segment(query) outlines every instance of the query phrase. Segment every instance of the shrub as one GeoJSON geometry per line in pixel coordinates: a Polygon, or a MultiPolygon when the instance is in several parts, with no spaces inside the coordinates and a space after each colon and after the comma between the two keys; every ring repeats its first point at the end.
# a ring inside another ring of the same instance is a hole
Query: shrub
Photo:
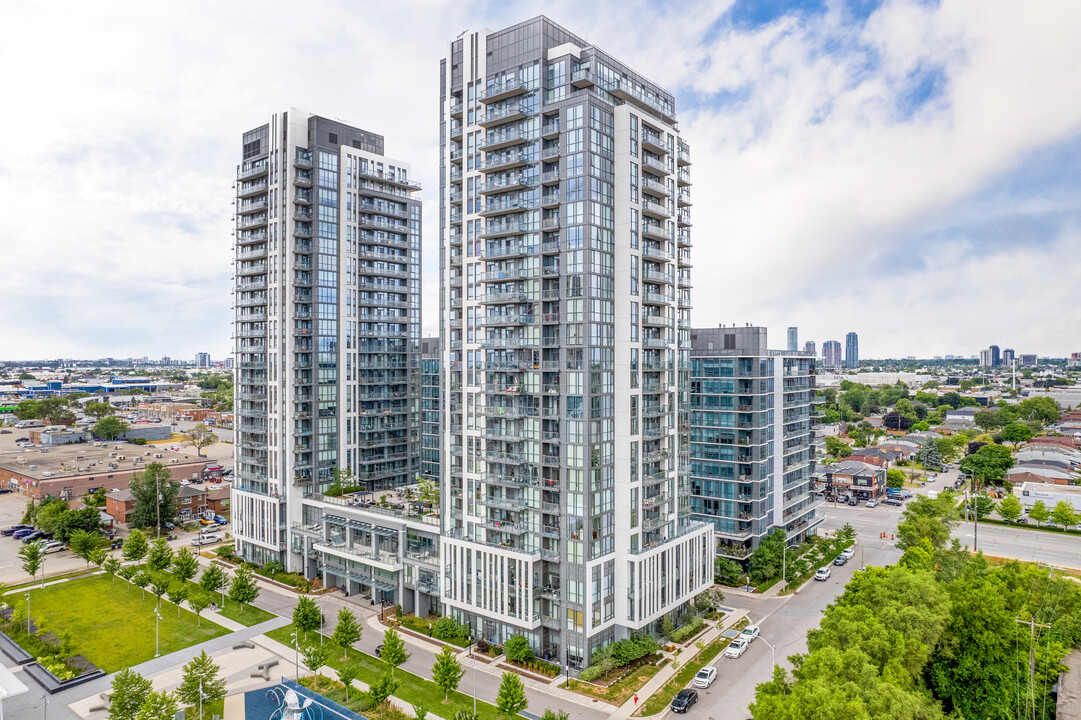
{"type": "Polygon", "coordinates": [[[616,667],[611,658],[604,658],[604,659],[591,665],[580,672],[579,678],[586,682],[591,682],[601,677],[609,672],[616,667]]]}
{"type": "Polygon", "coordinates": [[[452,618],[448,617],[444,617],[437,620],[433,625],[432,634],[435,638],[447,641],[458,639],[466,639],[470,637],[471,629],[468,624],[459,624],[452,618]]]}
{"type": "Polygon", "coordinates": [[[669,637],[672,642],[678,643],[682,643],[699,632],[703,626],[704,622],[701,617],[692,617],[682,626],[670,633],[669,637]]]}
{"type": "Polygon", "coordinates": [[[508,639],[504,646],[506,656],[511,662],[520,663],[527,663],[534,659],[534,655],[526,637],[519,635],[515,635],[508,639]]]}
{"type": "Polygon", "coordinates": [[[138,437],[140,438],[136,438],[132,441],[134,445],[143,446],[147,445],[147,439],[143,437],[138,437]]]}
{"type": "Polygon", "coordinates": [[[477,651],[484,653],[488,653],[489,649],[489,644],[482,638],[477,641],[476,646],[477,651]]]}

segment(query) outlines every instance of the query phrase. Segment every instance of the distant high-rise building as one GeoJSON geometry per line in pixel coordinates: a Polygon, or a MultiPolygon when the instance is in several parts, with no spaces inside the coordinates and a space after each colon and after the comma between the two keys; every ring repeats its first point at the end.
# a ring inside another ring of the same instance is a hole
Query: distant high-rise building
{"type": "Polygon", "coordinates": [[[1016,358],[1016,355],[1014,350],[1010,348],[1005,348],[1002,352],[1001,364],[1005,367],[1011,368],[1016,358]]]}
{"type": "Polygon", "coordinates": [[[858,337],[857,332],[850,332],[846,335],[845,358],[845,367],[849,369],[855,369],[859,367],[859,360],[858,337]]]}
{"type": "Polygon", "coordinates": [[[805,341],[804,352],[810,353],[815,356],[817,356],[816,344],[815,341],[805,341]]]}
{"type": "Polygon", "coordinates": [[[223,369],[233,369],[235,365],[234,357],[226,357],[223,362],[223,369]]]}
{"type": "Polygon", "coordinates": [[[442,422],[441,598],[446,614],[473,627],[474,635],[500,644],[513,635],[524,635],[536,651],[575,671],[589,664],[596,649],[685,612],[690,600],[713,582],[713,527],[687,517],[690,464],[686,432],[690,289],[690,147],[681,139],[673,96],[634,69],[542,16],[498,31],[467,31],[449,43],[441,68],[442,171],[442,422]]]}
{"type": "Polygon", "coordinates": [[[1034,354],[1021,354],[1019,357],[1019,364],[1021,367],[1030,368],[1037,367],[1038,363],[1038,357],[1034,354]]]}
{"type": "Polygon", "coordinates": [[[163,356],[160,361],[160,365],[164,366],[168,366],[172,364],[172,359],[168,356],[163,356]]]}
{"type": "Polygon", "coordinates": [[[796,352],[798,349],[798,327],[792,326],[787,328],[787,352],[796,352]]]}
{"type": "Polygon", "coordinates": [[[1001,364],[1001,358],[999,346],[995,345],[991,345],[989,348],[991,360],[991,367],[999,367],[1001,364]]]}
{"type": "Polygon", "coordinates": [[[834,340],[828,340],[823,345],[823,367],[831,369],[837,369],[841,367],[842,361],[842,355],[841,342],[834,340]]]}
{"type": "Polygon", "coordinates": [[[982,367],[992,367],[992,353],[990,349],[984,349],[979,351],[979,365],[982,367]]]}
{"type": "Polygon", "coordinates": [[[405,544],[405,533],[368,525],[363,529],[316,502],[343,473],[342,483],[376,491],[414,482],[419,469],[419,422],[417,414],[421,245],[421,205],[409,166],[384,155],[384,137],[334,120],[291,109],[271,115],[269,121],[243,134],[236,181],[235,352],[238,370],[235,385],[236,470],[231,502],[237,554],[260,564],[273,560],[312,579],[321,573],[326,585],[396,603],[401,596],[402,568],[375,560],[386,546],[405,544]]]}
{"type": "Polygon", "coordinates": [[[205,353],[201,352],[196,354],[195,359],[195,364],[197,368],[209,368],[210,364],[210,357],[209,353],[205,353]]]}
{"type": "Polygon", "coordinates": [[[773,529],[782,528],[790,542],[799,543],[825,518],[814,509],[822,503],[812,496],[812,475],[814,468],[814,431],[811,419],[815,394],[814,355],[767,350],[766,328],[758,327],[692,329],[690,386],[691,514],[713,525],[719,554],[744,559],[773,529]]]}

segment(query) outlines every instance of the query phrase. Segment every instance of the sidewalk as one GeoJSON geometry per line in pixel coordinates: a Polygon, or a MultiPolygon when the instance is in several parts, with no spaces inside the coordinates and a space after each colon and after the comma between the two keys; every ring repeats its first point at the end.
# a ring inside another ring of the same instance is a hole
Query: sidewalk
{"type": "MultiPolygon", "coordinates": [[[[610,718],[630,718],[637,709],[650,697],[657,692],[675,676],[686,662],[681,660],[678,668],[673,666],[671,654],[665,653],[671,660],[636,693],[638,704],[633,697],[611,713],[610,718]]],[[[714,626],[696,641],[708,645],[722,636],[723,631],[734,625],[747,615],[746,611],[738,608],[724,618],[723,626],[714,626]]],[[[683,648],[680,656],[690,659],[698,654],[696,644],[692,644],[683,648]]]]}

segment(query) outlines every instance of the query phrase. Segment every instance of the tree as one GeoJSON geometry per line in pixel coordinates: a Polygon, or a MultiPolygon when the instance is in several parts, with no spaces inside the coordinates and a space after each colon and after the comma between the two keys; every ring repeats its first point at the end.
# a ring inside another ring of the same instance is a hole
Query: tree
{"type": "Polygon", "coordinates": [[[524,685],[521,679],[515,672],[504,672],[497,696],[496,706],[500,713],[512,718],[528,707],[528,702],[525,694],[524,685]]]}
{"type": "Polygon", "coordinates": [[[541,720],[569,720],[569,713],[563,710],[555,711],[547,707],[541,717],[541,720]]]}
{"type": "Polygon", "coordinates": [[[55,534],[63,516],[70,511],[66,502],[59,498],[48,497],[44,499],[37,509],[35,521],[36,526],[43,532],[55,534]]]}
{"type": "Polygon", "coordinates": [[[151,682],[138,673],[128,668],[123,668],[114,675],[110,691],[109,720],[135,720],[137,713],[152,690],[151,682]]]}
{"type": "Polygon", "coordinates": [[[984,495],[978,495],[970,500],[968,509],[970,513],[975,513],[977,520],[981,521],[988,517],[995,508],[995,504],[992,499],[984,495]]]}
{"type": "Polygon", "coordinates": [[[360,676],[361,668],[359,664],[355,662],[342,662],[337,669],[339,681],[343,683],[345,687],[346,699],[349,700],[349,691],[352,685],[352,682],[360,676]]]}
{"type": "Polygon", "coordinates": [[[732,586],[738,585],[743,573],[742,567],[737,563],[726,557],[720,556],[715,558],[714,578],[716,583],[732,586]]]}
{"type": "Polygon", "coordinates": [[[112,415],[116,412],[112,405],[107,402],[92,401],[87,403],[83,407],[83,412],[87,415],[92,417],[99,421],[104,418],[112,415]]]}
{"type": "Polygon", "coordinates": [[[975,453],[969,455],[960,462],[960,469],[980,481],[987,482],[998,482],[1004,478],[1007,470],[1013,466],[1013,459],[1009,449],[1002,445],[988,444],[978,448],[975,453]]]}
{"type": "Polygon", "coordinates": [[[887,480],[886,484],[888,488],[898,489],[903,488],[905,477],[904,472],[896,468],[891,468],[887,470],[887,480]]]}
{"type": "Polygon", "coordinates": [[[201,612],[209,606],[210,602],[209,597],[201,593],[197,593],[188,598],[188,603],[189,607],[197,616],[197,627],[201,627],[201,612]]]}
{"type": "MultiPolygon", "coordinates": [[[[22,560],[21,568],[33,578],[36,578],[36,573],[41,569],[45,559],[44,544],[40,541],[35,541],[24,545],[19,549],[18,554],[22,560]]],[[[44,584],[44,577],[41,583],[44,584]]]]}
{"type": "Polygon", "coordinates": [[[200,586],[208,593],[213,593],[222,590],[226,583],[226,577],[225,573],[221,567],[212,563],[202,574],[199,581],[200,586]]]}
{"type": "Polygon", "coordinates": [[[73,424],[76,415],[70,410],[67,398],[54,396],[45,398],[39,401],[38,407],[39,417],[43,419],[49,425],[73,424]]]}
{"type": "Polygon", "coordinates": [[[1029,517],[1037,522],[1039,526],[1050,519],[1052,514],[1045,504],[1042,500],[1037,500],[1029,509],[1027,513],[1029,517]]]}
{"type": "Polygon", "coordinates": [[[347,608],[344,607],[339,610],[337,618],[337,624],[333,633],[333,641],[343,648],[343,661],[347,660],[347,652],[349,647],[354,643],[360,640],[362,636],[362,626],[358,623],[355,615],[347,608]]]}
{"type": "Polygon", "coordinates": [[[236,571],[229,587],[228,595],[230,600],[241,604],[241,612],[243,613],[244,605],[251,603],[259,596],[259,589],[252,572],[250,568],[240,566],[236,571]]]}
{"type": "Polygon", "coordinates": [[[99,420],[92,426],[91,431],[95,437],[105,440],[115,440],[125,435],[130,430],[130,425],[119,418],[112,416],[108,416],[99,420]]]}
{"type": "Polygon", "coordinates": [[[1025,422],[1014,422],[1005,426],[1002,431],[1002,439],[1006,442],[1012,443],[1016,451],[1018,445],[1029,440],[1033,437],[1033,431],[1025,422]]]}
{"type": "Polygon", "coordinates": [[[299,630],[303,632],[303,638],[305,642],[308,630],[315,630],[319,628],[321,624],[321,613],[314,601],[307,597],[302,597],[299,598],[292,615],[293,624],[299,630]]]}
{"type": "Polygon", "coordinates": [[[895,412],[886,413],[883,417],[882,425],[885,429],[908,431],[914,422],[900,413],[895,411],[895,412]]]}
{"type": "Polygon", "coordinates": [[[187,433],[183,434],[183,444],[195,447],[199,458],[203,456],[202,452],[204,448],[216,443],[218,439],[214,432],[206,427],[205,424],[199,423],[187,433]]]}
{"type": "Polygon", "coordinates": [[[173,720],[180,709],[175,694],[163,691],[159,692],[150,691],[147,695],[136,716],[136,720],[173,720]]]}
{"type": "Polygon", "coordinates": [[[145,588],[150,584],[151,580],[149,573],[144,569],[140,569],[135,573],[131,579],[132,583],[141,589],[143,598],[145,598],[145,588]]]}
{"type": "Polygon", "coordinates": [[[226,693],[226,679],[219,676],[220,667],[214,663],[204,650],[183,667],[182,681],[176,692],[178,699],[186,705],[192,707],[200,707],[200,693],[204,704],[215,702],[224,698],[226,693]]]}
{"type": "Polygon", "coordinates": [[[115,583],[115,578],[121,567],[121,561],[115,557],[111,555],[102,563],[102,567],[106,574],[112,578],[112,582],[115,583]]]}
{"type": "Polygon", "coordinates": [[[371,706],[376,709],[380,708],[383,704],[398,689],[398,682],[395,678],[392,671],[388,670],[382,677],[369,684],[369,688],[366,697],[371,706]]]}
{"type": "Polygon", "coordinates": [[[898,547],[905,550],[911,547],[918,547],[923,539],[928,540],[934,549],[941,549],[949,542],[950,534],[958,519],[953,493],[944,490],[935,500],[924,496],[915,498],[907,504],[897,528],[898,547]]]}
{"type": "Polygon", "coordinates": [[[158,527],[159,517],[161,524],[170,521],[177,515],[180,483],[172,478],[170,470],[160,462],[148,463],[143,473],[135,473],[130,482],[129,488],[133,496],[134,507],[129,517],[130,524],[137,528],[158,527]]]}
{"type": "Polygon", "coordinates": [[[181,582],[186,582],[192,579],[196,574],[198,570],[198,562],[194,554],[186,546],[178,551],[172,561],[171,566],[173,575],[181,582]]]}
{"type": "Polygon", "coordinates": [[[180,618],[181,604],[187,597],[189,592],[187,583],[181,582],[177,582],[169,585],[167,593],[170,602],[177,606],[177,617],[180,618]]]}
{"type": "Polygon", "coordinates": [[[157,609],[160,609],[161,603],[161,599],[169,590],[170,584],[167,576],[160,574],[155,574],[151,576],[150,586],[153,594],[157,599],[157,609]]]}
{"type": "Polygon", "coordinates": [[[762,539],[757,550],[752,554],[749,565],[749,575],[752,583],[759,584],[780,575],[783,550],[786,543],[785,533],[781,528],[777,528],[762,539]]]}
{"type": "Polygon", "coordinates": [[[320,668],[327,663],[329,652],[329,648],[323,645],[317,645],[313,644],[304,648],[302,652],[303,661],[306,667],[313,675],[317,675],[320,668]]]}
{"type": "Polygon", "coordinates": [[[91,555],[96,551],[101,549],[103,539],[100,534],[87,532],[83,530],[79,529],[72,534],[69,539],[69,545],[72,551],[75,556],[84,559],[88,570],[91,560],[91,555]]]}
{"type": "Polygon", "coordinates": [[[384,639],[383,648],[379,658],[393,669],[405,662],[409,655],[405,652],[404,642],[394,628],[388,628],[384,635],[384,639]]]}
{"type": "Polygon", "coordinates": [[[838,459],[851,455],[852,451],[851,447],[846,443],[833,436],[827,436],[825,439],[827,453],[838,459]]]}
{"type": "Polygon", "coordinates": [[[942,457],[933,438],[928,438],[922,446],[917,456],[918,462],[926,469],[938,471],[942,469],[942,457]]]}
{"type": "Polygon", "coordinates": [[[418,500],[423,504],[432,507],[438,507],[440,502],[439,486],[434,482],[427,479],[423,479],[418,484],[417,488],[418,500]]]}
{"type": "Polygon", "coordinates": [[[535,657],[527,639],[521,635],[516,635],[509,638],[504,645],[504,654],[510,662],[527,663],[535,657]]]}
{"type": "Polygon", "coordinates": [[[449,692],[456,690],[464,674],[464,670],[455,654],[448,645],[444,645],[442,649],[436,656],[432,671],[432,681],[445,692],[445,701],[449,700],[449,692]]]}
{"type": "Polygon", "coordinates": [[[145,558],[149,549],[149,546],[146,538],[140,530],[134,529],[124,542],[122,548],[122,554],[125,560],[131,561],[136,563],[145,558]]]}
{"type": "Polygon", "coordinates": [[[1052,521],[1062,526],[1064,530],[1073,525],[1077,524],[1078,518],[1072,506],[1068,501],[1063,500],[1057,502],[1051,512],[1051,517],[1052,521]]]}
{"type": "Polygon", "coordinates": [[[76,530],[82,530],[96,535],[100,533],[101,527],[100,511],[94,507],[85,507],[77,510],[71,510],[61,513],[56,519],[53,531],[55,539],[66,542],[76,530]]]}
{"type": "Polygon", "coordinates": [[[1016,496],[1009,494],[998,504],[997,511],[1000,517],[1004,520],[1012,522],[1017,520],[1021,516],[1023,509],[1021,502],[1016,496]]]}
{"type": "Polygon", "coordinates": [[[153,572],[159,572],[166,569],[171,563],[173,559],[173,550],[166,539],[162,538],[158,538],[150,544],[147,560],[147,564],[153,572]]]}

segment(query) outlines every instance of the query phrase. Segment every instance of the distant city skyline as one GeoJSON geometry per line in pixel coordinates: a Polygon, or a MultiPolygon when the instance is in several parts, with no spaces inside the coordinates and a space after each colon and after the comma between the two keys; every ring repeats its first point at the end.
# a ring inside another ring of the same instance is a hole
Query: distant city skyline
{"type": "MultiPolygon", "coordinates": [[[[1081,25],[1081,3],[1016,4],[985,13],[910,0],[813,5],[671,2],[627,8],[607,0],[586,4],[551,0],[544,12],[632,64],[649,64],[651,80],[672,91],[681,108],[680,130],[693,149],[698,202],[693,209],[696,232],[719,240],[695,247],[694,326],[707,327],[734,320],[767,326],[779,342],[787,325],[819,343],[858,327],[864,357],[974,354],[991,342],[1040,355],[1066,356],[1081,346],[1081,285],[1043,279],[1051,267],[1060,278],[1081,277],[1081,75],[1072,28],[1081,25]],[[987,310],[991,290],[1009,287],[1011,299],[987,310]],[[729,266],[754,268],[753,272],[725,274],[729,266]],[[886,332],[883,317],[904,317],[886,332]]],[[[72,4],[59,17],[49,5],[7,3],[0,15],[12,32],[4,45],[9,56],[37,59],[9,77],[8,93],[35,111],[3,115],[0,128],[11,141],[0,162],[0,187],[13,212],[0,219],[7,266],[7,310],[0,318],[6,354],[16,358],[142,354],[144,347],[162,347],[172,357],[224,356],[232,344],[230,271],[235,127],[250,127],[283,103],[388,131],[386,140],[412,161],[425,203],[422,330],[429,335],[438,327],[438,237],[439,137],[437,47],[466,27],[504,27],[536,13],[533,3],[329,4],[327,12],[340,20],[316,33],[297,33],[284,3],[269,1],[254,14],[246,3],[217,6],[211,23],[199,4],[162,4],[138,12],[139,33],[92,4],[72,4]],[[241,47],[275,47],[255,76],[241,47]],[[355,73],[348,68],[378,67],[394,56],[394,73],[355,73]],[[323,58],[327,71],[311,74],[309,57],[323,58]],[[191,53],[191,27],[200,27],[200,51],[191,53]],[[41,56],[42,36],[60,50],[41,56]],[[32,269],[48,267],[47,283],[32,269]]]]}

